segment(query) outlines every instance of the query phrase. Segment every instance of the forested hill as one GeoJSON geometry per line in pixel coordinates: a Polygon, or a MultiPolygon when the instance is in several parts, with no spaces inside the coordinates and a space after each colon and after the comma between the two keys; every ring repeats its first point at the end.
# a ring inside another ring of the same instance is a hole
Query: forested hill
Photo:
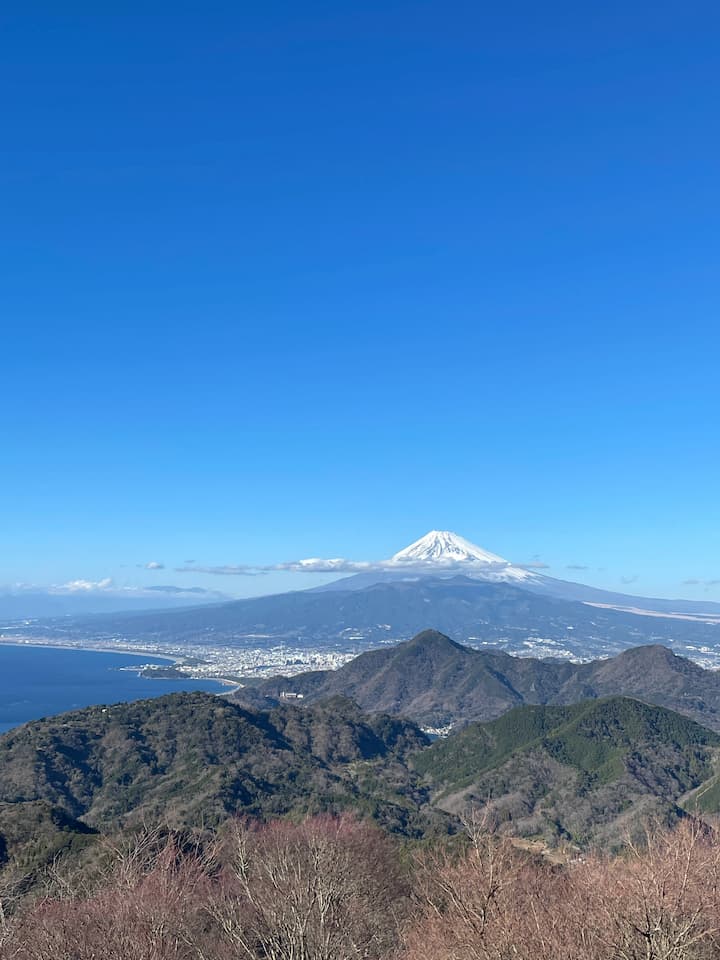
{"type": "Polygon", "coordinates": [[[427,737],[410,722],[379,715],[365,718],[353,703],[339,698],[305,709],[285,705],[269,712],[250,711],[211,694],[186,693],[108,707],[94,707],[27,724],[0,738],[0,805],[44,802],[99,830],[158,820],[174,826],[216,824],[232,814],[243,813],[261,817],[352,808],[371,815],[390,829],[414,835],[432,828],[420,812],[426,800],[404,762],[407,755],[427,745],[427,737]]]}
{"type": "Polygon", "coordinates": [[[413,765],[434,787],[434,802],[448,811],[460,811],[472,803],[487,807],[498,824],[519,835],[542,836],[549,842],[566,839],[581,845],[617,846],[644,819],[653,816],[669,822],[695,807],[690,792],[712,778],[719,754],[720,736],[680,714],[624,697],[613,697],[566,706],[523,706],[488,724],[472,724],[414,757],[413,765]]]}
{"type": "Polygon", "coordinates": [[[637,830],[645,815],[653,813],[670,820],[695,807],[692,792],[704,790],[702,809],[713,813],[720,803],[714,778],[720,747],[719,735],[674,712],[618,696],[567,706],[522,706],[487,724],[475,723],[433,744],[412,722],[384,715],[363,715],[352,701],[337,697],[307,706],[285,704],[266,712],[251,710],[213,695],[193,692],[107,707],[94,707],[27,724],[0,738],[0,861],[18,856],[47,859],[66,846],[84,848],[98,834],[160,823],[172,829],[216,829],[237,814],[263,819],[309,813],[353,811],[408,839],[423,839],[453,832],[468,803],[490,807],[502,830],[523,836],[541,836],[550,843],[566,839],[578,844],[614,844],[624,828],[637,830]]]}
{"type": "Polygon", "coordinates": [[[404,715],[423,725],[439,727],[450,723],[491,720],[520,704],[573,703],[580,700],[619,694],[634,697],[680,712],[720,732],[720,674],[705,669],[663,647],[654,645],[635,647],[612,658],[583,663],[531,658],[474,649],[460,644],[435,630],[424,631],[406,643],[365,652],[336,671],[309,672],[290,678],[274,678],[237,693],[239,701],[266,707],[286,692],[301,693],[307,702],[338,694],[354,699],[364,711],[404,715]]]}

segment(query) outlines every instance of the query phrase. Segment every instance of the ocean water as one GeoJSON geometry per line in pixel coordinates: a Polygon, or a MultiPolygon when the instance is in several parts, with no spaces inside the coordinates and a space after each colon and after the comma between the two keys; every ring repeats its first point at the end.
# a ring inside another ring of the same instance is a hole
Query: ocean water
{"type": "Polygon", "coordinates": [[[121,671],[120,667],[139,667],[145,663],[168,664],[168,660],[162,658],[90,651],[0,644],[0,734],[26,721],[91,705],[108,704],[152,697],[178,691],[201,690],[218,693],[225,687],[216,681],[152,679],[141,677],[135,672],[121,671]]]}

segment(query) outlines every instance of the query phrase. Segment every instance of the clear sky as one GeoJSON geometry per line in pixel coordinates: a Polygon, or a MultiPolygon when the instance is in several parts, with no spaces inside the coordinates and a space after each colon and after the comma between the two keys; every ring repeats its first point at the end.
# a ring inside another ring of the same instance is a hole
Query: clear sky
{"type": "Polygon", "coordinates": [[[387,556],[432,528],[448,528],[516,562],[546,562],[549,574],[639,593],[720,599],[720,331],[720,10],[715,2],[432,2],[389,0],[235,3],[26,3],[0,15],[2,126],[0,548],[0,583],[58,584],[77,579],[127,584],[181,584],[243,595],[315,584],[309,576],[224,577],[176,572],[177,567],[288,561],[309,556],[373,560],[387,556]]]}

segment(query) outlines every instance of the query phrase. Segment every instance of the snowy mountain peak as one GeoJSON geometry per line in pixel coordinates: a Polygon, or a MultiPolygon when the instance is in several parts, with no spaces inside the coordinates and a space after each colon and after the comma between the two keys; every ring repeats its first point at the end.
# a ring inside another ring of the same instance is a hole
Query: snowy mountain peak
{"type": "Polygon", "coordinates": [[[433,530],[394,555],[392,561],[402,563],[410,562],[445,561],[456,563],[462,563],[467,562],[507,566],[508,561],[497,555],[491,553],[450,531],[433,530]]]}
{"type": "Polygon", "coordinates": [[[459,569],[468,575],[484,579],[509,582],[536,579],[536,575],[521,567],[515,566],[505,559],[484,549],[456,534],[449,531],[433,530],[394,555],[388,564],[411,568],[440,568],[459,569]]]}

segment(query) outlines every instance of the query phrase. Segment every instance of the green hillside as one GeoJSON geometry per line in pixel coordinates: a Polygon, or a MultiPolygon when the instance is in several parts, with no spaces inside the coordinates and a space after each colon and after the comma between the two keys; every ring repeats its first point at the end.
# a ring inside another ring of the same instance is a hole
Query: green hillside
{"type": "MultiPolygon", "coordinates": [[[[538,835],[550,840],[565,838],[584,844],[590,842],[617,843],[624,828],[633,828],[642,816],[653,814],[669,820],[681,815],[681,798],[713,776],[720,736],[679,714],[620,696],[563,707],[521,707],[488,724],[473,724],[413,758],[413,766],[433,789],[435,802],[444,809],[458,813],[471,802],[485,805],[505,830],[523,835],[538,835]]],[[[704,810],[709,808],[714,795],[710,793],[704,810]]]]}
{"type": "Polygon", "coordinates": [[[422,839],[452,832],[469,805],[487,807],[503,831],[547,840],[613,846],[651,814],[670,821],[682,815],[682,806],[710,811],[719,807],[715,760],[720,753],[720,736],[677,713],[620,696],[571,705],[518,707],[492,722],[472,724],[433,745],[413,723],[383,714],[365,715],[349,700],[339,697],[309,705],[282,705],[262,713],[209,694],[192,693],[106,707],[93,707],[28,724],[0,737],[0,861],[40,866],[58,852],[83,849],[95,832],[105,834],[157,823],[172,829],[216,829],[237,813],[262,819],[350,809],[407,838],[422,839]]]}

